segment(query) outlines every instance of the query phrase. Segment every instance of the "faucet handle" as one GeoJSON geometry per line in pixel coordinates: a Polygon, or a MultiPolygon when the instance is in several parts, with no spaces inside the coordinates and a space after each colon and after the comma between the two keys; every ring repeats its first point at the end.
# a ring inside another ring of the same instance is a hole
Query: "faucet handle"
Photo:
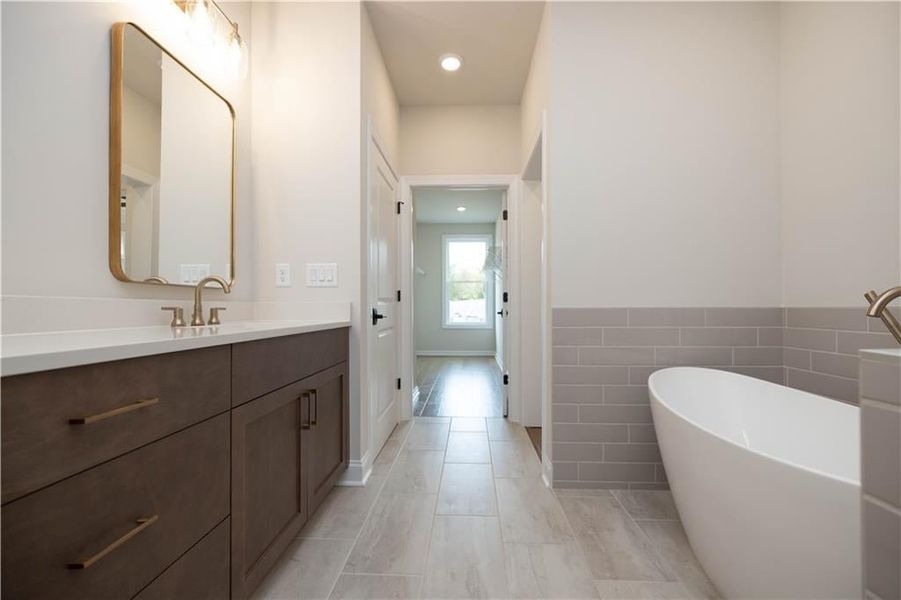
{"type": "Polygon", "coordinates": [[[173,315],[172,321],[170,322],[170,326],[174,328],[177,327],[184,327],[186,324],[184,320],[184,312],[182,307],[174,306],[165,306],[160,308],[162,310],[167,311],[172,311],[173,315]]]}
{"type": "Polygon", "coordinates": [[[219,317],[219,312],[228,309],[225,307],[210,307],[210,314],[208,322],[208,325],[217,325],[221,324],[219,317]]]}

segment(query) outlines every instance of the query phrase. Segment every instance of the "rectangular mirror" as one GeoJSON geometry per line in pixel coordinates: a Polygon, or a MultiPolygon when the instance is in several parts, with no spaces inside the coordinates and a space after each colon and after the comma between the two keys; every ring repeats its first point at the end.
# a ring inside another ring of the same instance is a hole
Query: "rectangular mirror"
{"type": "Polygon", "coordinates": [[[113,275],[122,281],[191,286],[207,275],[218,275],[234,283],[234,199],[235,141],[233,106],[136,25],[118,22],[112,28],[110,134],[109,263],[113,275]]]}

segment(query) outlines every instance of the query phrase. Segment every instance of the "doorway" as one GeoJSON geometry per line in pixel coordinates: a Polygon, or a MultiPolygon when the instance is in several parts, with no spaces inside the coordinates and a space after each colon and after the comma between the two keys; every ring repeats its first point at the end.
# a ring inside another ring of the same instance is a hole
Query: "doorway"
{"type": "Polygon", "coordinates": [[[502,186],[445,186],[412,187],[413,303],[414,362],[413,415],[432,417],[506,417],[508,396],[504,387],[506,337],[504,323],[506,311],[504,306],[506,265],[506,188],[502,186]]]}

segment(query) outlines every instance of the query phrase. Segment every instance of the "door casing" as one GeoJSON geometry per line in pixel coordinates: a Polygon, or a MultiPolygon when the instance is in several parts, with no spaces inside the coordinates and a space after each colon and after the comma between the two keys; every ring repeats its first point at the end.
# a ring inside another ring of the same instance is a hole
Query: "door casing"
{"type": "Polygon", "coordinates": [[[437,176],[405,176],[401,178],[401,192],[404,209],[401,214],[400,251],[402,296],[404,300],[401,304],[401,370],[403,381],[411,381],[411,386],[402,390],[402,419],[412,418],[413,392],[413,383],[415,376],[415,355],[413,289],[415,263],[414,262],[413,231],[415,220],[412,208],[413,190],[418,188],[439,187],[495,187],[506,190],[508,212],[507,231],[508,252],[506,289],[510,295],[510,300],[505,306],[509,313],[504,324],[504,332],[507,337],[506,371],[511,378],[507,393],[509,401],[509,419],[516,422],[521,421],[521,403],[517,376],[519,372],[519,316],[517,311],[519,276],[519,246],[517,213],[519,204],[521,181],[519,175],[441,175],[437,176]]]}

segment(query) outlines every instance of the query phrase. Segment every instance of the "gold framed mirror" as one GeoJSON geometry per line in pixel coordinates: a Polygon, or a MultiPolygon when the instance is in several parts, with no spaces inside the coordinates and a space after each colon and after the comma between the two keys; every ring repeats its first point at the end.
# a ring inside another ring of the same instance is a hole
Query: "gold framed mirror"
{"type": "Polygon", "coordinates": [[[109,187],[109,267],[114,277],[125,282],[191,286],[207,275],[220,275],[233,285],[235,278],[235,110],[227,100],[136,24],[122,21],[111,28],[109,187]]]}

